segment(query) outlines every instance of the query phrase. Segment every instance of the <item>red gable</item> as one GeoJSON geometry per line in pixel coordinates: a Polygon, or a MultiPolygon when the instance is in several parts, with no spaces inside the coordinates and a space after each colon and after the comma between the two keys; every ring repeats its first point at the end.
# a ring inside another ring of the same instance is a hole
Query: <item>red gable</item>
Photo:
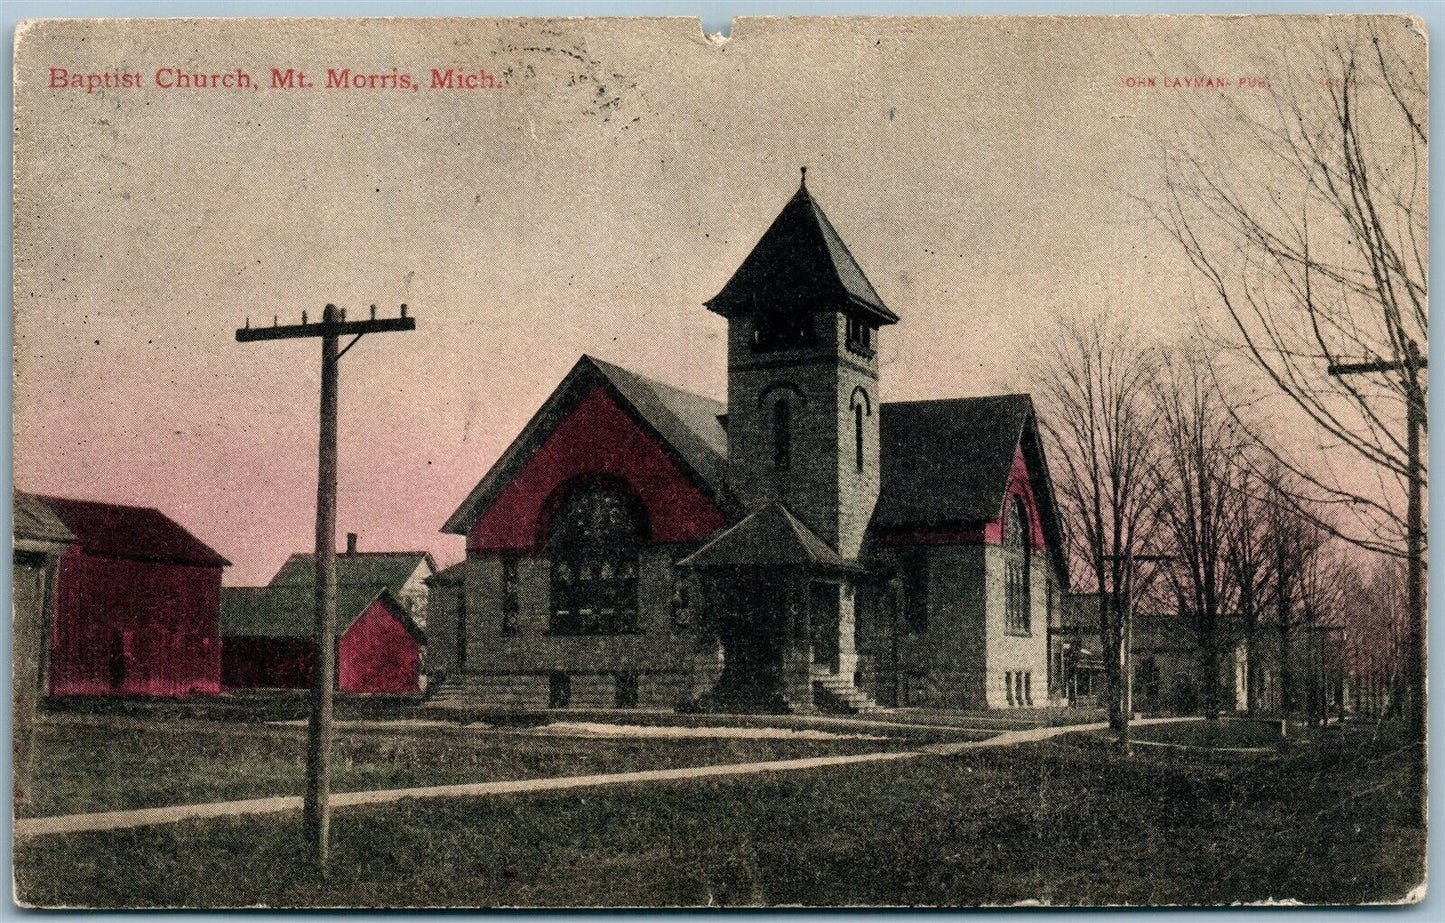
{"type": "Polygon", "coordinates": [[[157,509],[53,497],[41,497],[75,535],[82,550],[91,555],[139,560],[222,567],[230,564],[227,560],[157,509]]]}
{"type": "Polygon", "coordinates": [[[544,512],[549,498],[566,482],[581,475],[607,475],[624,481],[636,492],[648,514],[651,541],[662,543],[700,542],[725,524],[725,518],[708,494],[689,478],[661,444],[628,413],[602,385],[594,385],[532,454],[473,525],[468,537],[468,550],[484,551],[537,549],[545,540],[544,512]]]}

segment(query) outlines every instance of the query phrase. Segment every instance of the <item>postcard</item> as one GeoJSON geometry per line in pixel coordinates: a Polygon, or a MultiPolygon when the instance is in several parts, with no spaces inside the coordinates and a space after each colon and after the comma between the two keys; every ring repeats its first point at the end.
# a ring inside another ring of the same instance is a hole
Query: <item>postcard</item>
{"type": "Polygon", "coordinates": [[[1425,897],[1424,678],[1428,193],[1427,38],[1422,20],[1397,15],[739,18],[728,36],[704,34],[697,19],[59,19],[22,22],[14,37],[14,900],[33,908],[1052,907],[1414,903],[1425,897]]]}

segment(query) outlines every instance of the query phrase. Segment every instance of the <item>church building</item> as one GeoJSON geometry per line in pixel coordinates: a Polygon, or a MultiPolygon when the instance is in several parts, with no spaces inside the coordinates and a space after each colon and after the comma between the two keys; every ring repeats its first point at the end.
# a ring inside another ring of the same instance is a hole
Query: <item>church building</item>
{"type": "Polygon", "coordinates": [[[727,405],[584,355],[444,526],[444,531],[466,536],[466,560],[431,577],[428,654],[435,700],[511,708],[675,708],[738,711],[867,711],[882,707],[1026,707],[1047,705],[1048,629],[1068,581],[1060,525],[1032,402],[1026,394],[895,403],[882,401],[877,347],[898,317],[881,299],[804,183],[707,308],[727,319],[727,405]]]}

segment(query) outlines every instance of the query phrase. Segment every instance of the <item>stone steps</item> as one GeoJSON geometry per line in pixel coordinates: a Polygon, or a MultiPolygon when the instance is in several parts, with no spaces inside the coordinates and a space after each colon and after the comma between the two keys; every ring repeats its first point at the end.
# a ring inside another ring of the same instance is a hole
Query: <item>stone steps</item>
{"type": "Polygon", "coordinates": [[[855,687],[850,678],[822,670],[810,670],[815,703],[821,710],[854,714],[865,714],[885,711],[868,694],[855,687]]]}

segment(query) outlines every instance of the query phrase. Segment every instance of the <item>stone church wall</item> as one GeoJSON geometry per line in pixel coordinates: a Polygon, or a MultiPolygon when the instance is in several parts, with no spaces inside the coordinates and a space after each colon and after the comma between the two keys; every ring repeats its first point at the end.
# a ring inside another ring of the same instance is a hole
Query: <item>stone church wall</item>
{"type": "Polygon", "coordinates": [[[863,688],[878,701],[903,707],[976,708],[984,705],[985,645],[983,634],[985,609],[984,548],[981,544],[888,549],[879,555],[900,575],[894,589],[874,587],[860,594],[864,608],[859,623],[859,668],[863,688]],[[922,593],[922,600],[910,597],[922,593]]]}
{"type": "Polygon", "coordinates": [[[740,320],[729,325],[729,394],[740,396],[729,407],[730,478],[741,493],[755,503],[776,498],[847,559],[856,558],[879,491],[878,423],[877,416],[878,382],[874,359],[851,352],[846,345],[846,317],[841,314],[818,314],[814,321],[819,343],[805,349],[754,352],[750,345],[752,322],[740,320]],[[784,471],[773,470],[772,404],[785,395],[793,402],[791,466],[784,471]],[[865,414],[865,463],[863,473],[856,470],[852,397],[858,388],[864,391],[870,413],[865,414]]]}
{"type": "Polygon", "coordinates": [[[1047,645],[1049,569],[1041,555],[1036,556],[1030,572],[1030,631],[1026,634],[1011,633],[1006,626],[1005,552],[999,545],[986,545],[985,550],[987,579],[986,652],[986,703],[989,708],[1042,707],[1048,704],[1047,688],[1048,668],[1047,645]]]}
{"type": "Polygon", "coordinates": [[[677,546],[657,546],[643,550],[638,565],[638,632],[612,635],[563,635],[550,633],[551,563],[546,555],[517,557],[517,607],[514,629],[503,630],[503,557],[490,555],[473,557],[465,564],[467,657],[460,679],[468,701],[483,705],[516,708],[548,708],[565,685],[567,708],[614,708],[627,699],[635,683],[637,708],[672,708],[694,697],[696,687],[713,680],[711,652],[700,652],[694,625],[680,630],[674,622],[675,561],[686,553],[677,546]]]}

